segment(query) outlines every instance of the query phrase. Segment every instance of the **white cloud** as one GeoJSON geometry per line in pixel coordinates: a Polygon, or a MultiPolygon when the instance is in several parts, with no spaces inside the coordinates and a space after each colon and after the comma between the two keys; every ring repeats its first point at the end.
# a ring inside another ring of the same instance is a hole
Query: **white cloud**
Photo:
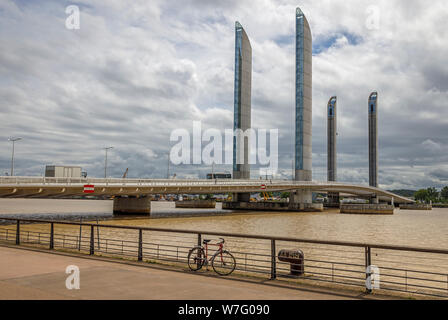
{"type": "MultiPolygon", "coordinates": [[[[93,175],[101,176],[104,156],[100,148],[113,144],[110,171],[118,177],[129,166],[130,176],[161,177],[166,176],[166,156],[170,131],[176,128],[191,128],[193,120],[202,120],[203,127],[232,128],[233,118],[234,20],[240,21],[249,35],[253,50],[252,125],[256,128],[279,128],[280,167],[285,177],[290,173],[294,128],[294,18],[296,2],[267,0],[257,2],[245,1],[210,2],[203,0],[187,0],[180,5],[171,1],[77,1],[81,10],[81,30],[65,30],[65,11],[68,1],[36,1],[30,2],[5,0],[0,3],[0,115],[2,123],[0,130],[0,170],[8,171],[10,147],[6,137],[16,135],[25,138],[17,146],[17,174],[41,174],[46,163],[82,164],[93,175]]],[[[322,1],[318,3],[308,0],[300,4],[311,25],[316,51],[313,60],[313,163],[316,176],[325,180],[326,154],[326,105],[330,96],[338,95],[338,163],[341,180],[365,183],[367,176],[367,97],[372,90],[379,90],[380,183],[385,187],[423,187],[431,183],[441,185],[443,181],[432,175],[448,161],[446,150],[448,143],[447,119],[448,77],[446,32],[448,21],[443,14],[448,9],[445,0],[434,1],[429,5],[423,1],[401,2],[381,1],[322,1]],[[366,27],[367,7],[375,5],[379,13],[379,30],[370,30],[366,27]]],[[[179,176],[193,176],[208,171],[203,167],[175,167],[179,176]]]]}

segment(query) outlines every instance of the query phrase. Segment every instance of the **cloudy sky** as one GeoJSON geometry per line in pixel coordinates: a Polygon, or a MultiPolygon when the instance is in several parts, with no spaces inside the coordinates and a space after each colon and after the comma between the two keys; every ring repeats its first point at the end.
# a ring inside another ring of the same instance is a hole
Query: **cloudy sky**
{"type": "MultiPolygon", "coordinates": [[[[379,91],[379,181],[381,187],[389,189],[448,186],[448,42],[448,4],[445,0],[427,1],[286,1],[265,0],[255,1],[166,0],[50,1],[0,0],[0,175],[10,171],[11,144],[7,137],[18,136],[23,138],[16,146],[16,175],[42,175],[46,164],[80,165],[92,176],[102,176],[104,171],[104,146],[114,146],[109,155],[110,176],[120,177],[128,167],[130,177],[166,178],[170,133],[177,128],[192,129],[192,120],[201,120],[203,128],[233,128],[234,23],[237,19],[244,27],[251,41],[253,58],[252,101],[252,124],[254,128],[279,129],[280,177],[290,178],[294,136],[294,58],[295,7],[300,6],[310,22],[313,38],[313,174],[316,180],[326,180],[326,104],[331,95],[338,95],[338,179],[345,182],[368,183],[367,99],[371,91],[379,91]],[[80,29],[66,29],[66,7],[74,4],[80,8],[80,29]]],[[[205,166],[172,166],[170,171],[180,177],[202,177],[212,168],[205,166]]],[[[232,166],[219,166],[216,171],[230,171],[232,166]]]]}

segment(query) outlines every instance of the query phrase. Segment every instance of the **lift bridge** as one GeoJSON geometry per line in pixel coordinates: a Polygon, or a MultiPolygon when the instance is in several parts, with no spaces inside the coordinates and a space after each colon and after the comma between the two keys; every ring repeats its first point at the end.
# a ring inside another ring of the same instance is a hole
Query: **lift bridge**
{"type": "Polygon", "coordinates": [[[91,195],[96,196],[114,196],[114,205],[131,212],[140,212],[139,208],[150,208],[150,195],[161,194],[208,194],[274,192],[303,191],[330,193],[335,193],[369,199],[375,198],[382,202],[403,203],[413,203],[413,200],[392,193],[375,187],[335,182],[306,182],[286,180],[244,180],[228,179],[224,180],[196,179],[137,179],[93,178],[16,177],[0,176],[0,197],[5,198],[56,198],[91,195]]]}

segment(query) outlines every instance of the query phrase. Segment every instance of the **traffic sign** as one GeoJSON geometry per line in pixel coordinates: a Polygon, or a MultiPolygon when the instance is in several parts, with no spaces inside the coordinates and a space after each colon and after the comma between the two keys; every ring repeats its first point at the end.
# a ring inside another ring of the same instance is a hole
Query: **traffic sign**
{"type": "Polygon", "coordinates": [[[87,193],[94,193],[94,185],[84,185],[84,191],[82,192],[87,193]]]}

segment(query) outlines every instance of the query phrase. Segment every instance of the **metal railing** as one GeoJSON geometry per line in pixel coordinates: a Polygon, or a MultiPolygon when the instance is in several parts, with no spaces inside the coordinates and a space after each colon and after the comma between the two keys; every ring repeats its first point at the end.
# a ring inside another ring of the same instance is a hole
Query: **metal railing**
{"type": "MultiPolygon", "coordinates": [[[[87,184],[114,185],[136,185],[151,186],[170,185],[174,186],[193,185],[208,185],[212,186],[217,185],[241,185],[258,186],[262,183],[266,183],[273,185],[303,185],[318,186],[323,183],[308,181],[293,181],[286,179],[280,180],[282,179],[250,179],[246,180],[238,179],[143,179],[121,178],[88,178],[66,177],[42,177],[0,176],[0,185],[24,185],[29,184],[34,185],[38,184],[47,185],[74,185],[78,184],[82,185],[87,184]]],[[[335,182],[330,183],[336,186],[346,186],[347,184],[335,182]]]]}
{"type": "Polygon", "coordinates": [[[203,239],[213,237],[225,238],[225,249],[230,251],[236,259],[236,273],[257,275],[273,279],[286,279],[303,283],[315,284],[319,283],[366,288],[369,293],[372,288],[366,287],[367,279],[375,275],[366,267],[375,266],[380,270],[379,289],[373,288],[373,292],[394,292],[448,298],[448,250],[347,242],[330,241],[251,235],[204,231],[179,230],[117,225],[14,218],[0,218],[8,223],[0,227],[0,240],[9,243],[43,246],[52,250],[61,249],[84,252],[93,255],[97,254],[160,263],[179,263],[186,267],[188,253],[191,248],[202,243],[203,239]],[[304,258],[301,262],[293,263],[279,261],[278,252],[285,249],[300,250],[304,253],[304,258]],[[303,268],[304,273],[297,276],[291,269],[303,268]]]}

